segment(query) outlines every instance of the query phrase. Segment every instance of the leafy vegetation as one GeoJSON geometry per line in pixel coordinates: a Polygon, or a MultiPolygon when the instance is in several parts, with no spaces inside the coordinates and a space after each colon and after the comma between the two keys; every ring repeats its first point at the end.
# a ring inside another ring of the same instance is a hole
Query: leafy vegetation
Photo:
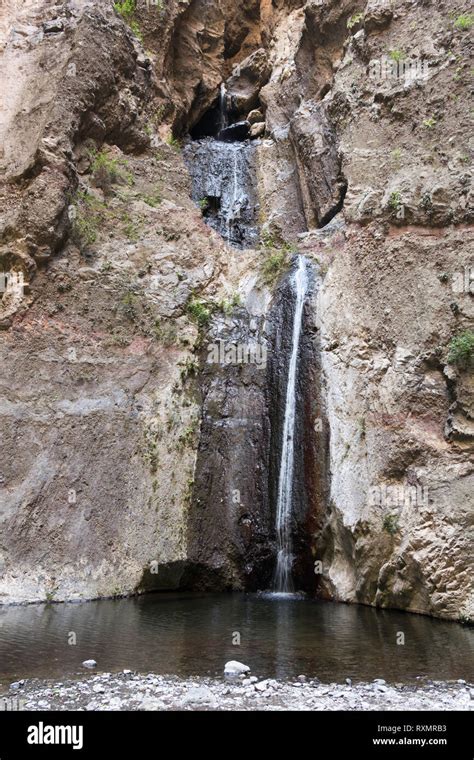
{"type": "Polygon", "coordinates": [[[121,2],[115,2],[114,5],[115,10],[121,15],[128,20],[135,13],[136,9],[136,0],[124,0],[121,2]]]}
{"type": "Polygon", "coordinates": [[[406,55],[404,51],[398,49],[394,49],[389,51],[389,57],[394,61],[398,62],[402,61],[406,59],[406,55]]]}
{"type": "Polygon", "coordinates": [[[124,0],[121,2],[115,2],[114,5],[115,10],[122,16],[129,26],[134,35],[143,43],[143,36],[139,24],[133,17],[137,9],[136,0],[124,0]]]}
{"type": "Polygon", "coordinates": [[[128,290],[122,297],[120,301],[119,308],[120,311],[123,316],[132,321],[136,318],[137,314],[138,300],[137,296],[132,290],[128,290]]]}
{"type": "Polygon", "coordinates": [[[289,262],[289,255],[297,250],[295,245],[285,242],[281,243],[268,231],[264,231],[261,236],[261,246],[267,253],[267,257],[262,261],[261,269],[263,281],[269,286],[274,283],[288,266],[289,262]]]}
{"type": "Polygon", "coordinates": [[[464,31],[471,29],[474,24],[474,14],[470,13],[463,13],[458,16],[454,21],[454,25],[457,30],[464,31]]]}
{"type": "Polygon", "coordinates": [[[266,284],[269,285],[275,282],[282,273],[288,266],[288,252],[285,250],[279,250],[269,255],[262,264],[262,272],[263,278],[266,284]]]}
{"type": "Polygon", "coordinates": [[[151,472],[155,473],[159,462],[159,442],[162,438],[163,432],[159,423],[155,420],[154,420],[148,424],[144,431],[144,443],[142,451],[144,461],[150,468],[151,472]]]}
{"type": "Polygon", "coordinates": [[[391,193],[389,201],[389,205],[394,211],[398,211],[402,204],[402,198],[400,190],[396,190],[391,193]]]}
{"type": "Polygon", "coordinates": [[[180,150],[182,146],[180,140],[176,138],[173,134],[170,133],[167,137],[166,139],[166,143],[170,146],[177,150],[180,150]]]}
{"type": "Polygon", "coordinates": [[[349,30],[351,29],[363,20],[365,14],[361,12],[353,14],[348,20],[347,23],[347,27],[349,30]]]}
{"type": "Polygon", "coordinates": [[[453,338],[449,345],[449,350],[447,360],[449,364],[453,364],[462,369],[466,369],[473,364],[474,350],[474,333],[470,330],[466,330],[453,338]]]}
{"type": "Polygon", "coordinates": [[[98,187],[103,190],[104,194],[109,194],[113,185],[118,183],[130,185],[134,183],[133,175],[126,169],[127,165],[125,160],[113,157],[105,151],[91,152],[91,171],[94,183],[98,187]]]}
{"type": "Polygon", "coordinates": [[[205,327],[209,324],[214,308],[210,303],[203,300],[200,300],[193,297],[190,300],[187,305],[186,310],[191,319],[200,327],[205,327]]]}
{"type": "Polygon", "coordinates": [[[79,248],[86,248],[96,242],[103,214],[105,209],[105,205],[92,195],[82,191],[77,193],[72,206],[72,238],[79,248]]]}
{"type": "Polygon", "coordinates": [[[383,529],[391,535],[395,535],[399,530],[398,519],[396,515],[385,515],[383,522],[383,529]]]}
{"type": "Polygon", "coordinates": [[[155,189],[152,193],[143,196],[143,199],[148,206],[154,207],[158,206],[163,200],[162,196],[159,190],[155,189]]]}
{"type": "Polygon", "coordinates": [[[241,297],[239,293],[234,293],[230,299],[223,299],[218,303],[218,307],[224,314],[228,315],[232,313],[234,309],[241,305],[241,297]]]}
{"type": "Polygon", "coordinates": [[[181,363],[182,365],[180,372],[181,381],[184,383],[189,377],[196,377],[199,368],[196,360],[191,358],[187,357],[185,362],[181,363]]]}
{"type": "Polygon", "coordinates": [[[430,117],[430,118],[424,120],[423,122],[423,126],[424,126],[431,129],[432,128],[436,125],[437,121],[434,117],[430,117]]]}

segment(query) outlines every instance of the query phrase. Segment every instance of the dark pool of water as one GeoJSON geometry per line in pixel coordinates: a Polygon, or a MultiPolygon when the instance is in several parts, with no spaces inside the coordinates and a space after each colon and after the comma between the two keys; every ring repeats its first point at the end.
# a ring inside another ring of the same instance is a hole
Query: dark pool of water
{"type": "Polygon", "coordinates": [[[88,602],[80,604],[37,605],[0,608],[0,680],[6,682],[24,677],[51,677],[64,678],[84,671],[81,661],[92,658],[97,661],[99,671],[116,671],[127,668],[138,671],[185,676],[221,676],[226,660],[236,659],[249,665],[256,676],[286,678],[304,674],[326,681],[343,681],[347,676],[359,681],[382,677],[389,681],[407,681],[419,676],[437,679],[474,679],[474,631],[466,627],[417,615],[307,599],[273,598],[241,594],[154,594],[132,599],[88,602]],[[396,645],[399,632],[405,635],[405,645],[396,645]],[[77,645],[68,644],[72,632],[76,635],[77,645]],[[240,637],[240,646],[232,644],[240,637]]]}

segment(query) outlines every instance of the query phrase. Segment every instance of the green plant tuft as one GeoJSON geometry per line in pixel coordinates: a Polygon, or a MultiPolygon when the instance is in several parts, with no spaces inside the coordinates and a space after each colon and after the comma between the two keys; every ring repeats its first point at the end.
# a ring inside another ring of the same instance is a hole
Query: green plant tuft
{"type": "Polygon", "coordinates": [[[474,354],[474,333],[470,330],[466,330],[453,338],[448,346],[449,350],[447,360],[448,364],[452,364],[462,369],[466,369],[472,365],[474,354]]]}
{"type": "Polygon", "coordinates": [[[398,190],[394,191],[390,194],[389,202],[389,205],[393,210],[397,211],[400,207],[402,204],[402,199],[401,192],[398,190]]]}
{"type": "Polygon", "coordinates": [[[91,171],[94,183],[98,187],[103,190],[106,195],[110,193],[113,184],[124,184],[131,185],[134,183],[133,176],[126,168],[126,163],[123,159],[113,158],[104,150],[99,152],[91,152],[90,155],[92,160],[91,167],[91,171]]]}
{"type": "Polygon", "coordinates": [[[114,9],[127,20],[135,13],[136,9],[136,0],[122,0],[122,2],[114,2],[114,9]]]}
{"type": "Polygon", "coordinates": [[[462,13],[455,19],[454,24],[455,28],[460,31],[465,31],[470,29],[474,24],[474,14],[470,13],[462,13]]]}
{"type": "Polygon", "coordinates": [[[385,515],[383,522],[383,529],[391,535],[395,535],[399,531],[398,518],[396,515],[385,515]]]}
{"type": "Polygon", "coordinates": [[[394,49],[389,51],[389,57],[394,61],[398,62],[402,61],[406,59],[406,55],[404,51],[398,49],[394,49]]]}
{"type": "Polygon", "coordinates": [[[364,17],[364,13],[363,12],[359,12],[352,15],[347,21],[347,27],[349,30],[351,29],[362,21],[364,17]]]}
{"type": "Polygon", "coordinates": [[[191,298],[187,305],[186,310],[193,321],[196,322],[199,327],[205,327],[209,324],[213,310],[208,302],[199,299],[191,298]]]}

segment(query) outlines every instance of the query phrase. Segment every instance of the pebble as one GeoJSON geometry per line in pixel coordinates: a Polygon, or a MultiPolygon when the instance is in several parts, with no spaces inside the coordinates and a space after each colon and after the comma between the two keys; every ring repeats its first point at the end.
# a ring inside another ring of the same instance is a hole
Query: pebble
{"type": "Polygon", "coordinates": [[[95,660],[91,659],[90,659],[82,662],[82,665],[87,668],[94,668],[97,666],[97,662],[95,660]]]}
{"type": "Polygon", "coordinates": [[[93,687],[93,692],[102,694],[106,692],[106,691],[105,687],[100,684],[95,684],[93,687]]]}
{"type": "Polygon", "coordinates": [[[23,678],[22,680],[15,682],[13,682],[11,683],[9,688],[13,690],[17,690],[23,687],[25,681],[23,678]]]}

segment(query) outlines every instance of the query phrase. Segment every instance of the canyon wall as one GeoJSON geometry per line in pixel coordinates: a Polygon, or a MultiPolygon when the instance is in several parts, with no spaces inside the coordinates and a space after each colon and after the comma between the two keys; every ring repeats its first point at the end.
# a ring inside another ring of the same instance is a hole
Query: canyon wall
{"type": "Polygon", "coordinates": [[[167,0],[138,3],[133,17],[120,15],[110,2],[7,1],[1,6],[0,270],[22,278],[23,288],[9,287],[0,303],[0,437],[0,602],[81,599],[158,588],[257,588],[269,578],[274,549],[270,444],[279,422],[272,417],[271,379],[275,326],[292,251],[305,254],[322,280],[306,307],[301,432],[307,533],[302,574],[326,598],[397,608],[462,620],[473,619],[473,367],[448,362],[450,340],[472,328],[472,139],[466,117],[473,30],[458,20],[467,11],[462,2],[390,0],[167,0]],[[206,223],[202,207],[191,199],[191,181],[179,143],[215,107],[224,81],[237,117],[252,120],[260,244],[252,249],[234,249],[206,223]],[[271,368],[214,366],[207,361],[209,346],[221,340],[267,345],[271,368]]]}

